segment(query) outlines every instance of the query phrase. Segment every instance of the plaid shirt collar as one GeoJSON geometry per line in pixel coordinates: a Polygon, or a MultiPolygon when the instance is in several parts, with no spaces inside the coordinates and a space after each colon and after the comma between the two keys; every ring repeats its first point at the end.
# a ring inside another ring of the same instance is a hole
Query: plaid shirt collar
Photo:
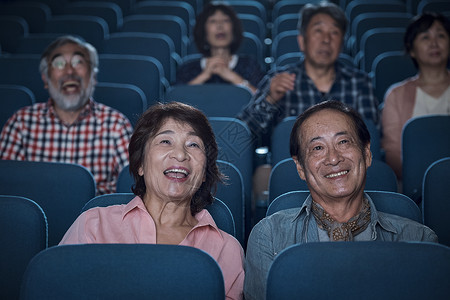
{"type": "Polygon", "coordinates": [[[90,98],[80,113],[76,121],[71,124],[67,124],[62,121],[57,114],[55,109],[54,106],[54,102],[50,97],[46,104],[47,109],[45,113],[50,117],[52,118],[56,118],[61,121],[64,125],[68,127],[76,125],[88,117],[93,115],[94,113],[94,108],[95,104],[94,99],[90,98]]]}
{"type": "MultiPolygon", "coordinates": [[[[352,76],[352,71],[343,63],[338,60],[334,63],[335,75],[335,79],[333,84],[344,78],[344,80],[350,80],[352,76]]],[[[304,76],[310,83],[310,84],[314,85],[313,81],[310,78],[307,74],[304,59],[303,57],[297,64],[299,71],[300,76],[304,76]]]]}

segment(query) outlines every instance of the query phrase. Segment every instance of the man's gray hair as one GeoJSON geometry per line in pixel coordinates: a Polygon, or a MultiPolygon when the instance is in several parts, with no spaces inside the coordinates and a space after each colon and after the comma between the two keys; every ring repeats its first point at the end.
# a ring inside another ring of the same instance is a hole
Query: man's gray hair
{"type": "Polygon", "coordinates": [[[313,16],[320,13],[326,14],[335,20],[343,35],[344,36],[346,32],[348,21],[343,10],[335,4],[327,1],[322,1],[318,3],[311,3],[305,4],[299,13],[299,17],[297,27],[300,35],[304,35],[309,24],[313,16]]]}
{"type": "Polygon", "coordinates": [[[88,52],[89,56],[89,63],[92,76],[98,74],[98,64],[99,62],[97,50],[90,44],[74,36],[67,35],[59,37],[48,46],[44,51],[41,56],[39,68],[40,73],[48,77],[48,66],[51,53],[56,49],[64,45],[69,43],[77,45],[84,49],[88,52]]]}

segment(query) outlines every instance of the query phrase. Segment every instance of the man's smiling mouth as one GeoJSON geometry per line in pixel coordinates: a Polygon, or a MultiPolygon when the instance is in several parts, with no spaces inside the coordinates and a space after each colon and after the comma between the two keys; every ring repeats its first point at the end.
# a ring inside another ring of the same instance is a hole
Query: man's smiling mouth
{"type": "Polygon", "coordinates": [[[349,171],[347,170],[345,171],[341,171],[337,173],[333,173],[325,176],[327,178],[332,178],[344,175],[348,173],[349,171]]]}

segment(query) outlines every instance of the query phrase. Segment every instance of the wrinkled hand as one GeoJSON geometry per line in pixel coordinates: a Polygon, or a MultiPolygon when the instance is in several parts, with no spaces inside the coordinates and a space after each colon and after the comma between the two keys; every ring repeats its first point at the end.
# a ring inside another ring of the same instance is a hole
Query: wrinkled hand
{"type": "Polygon", "coordinates": [[[291,91],[294,90],[294,86],[296,75],[285,72],[277,74],[272,78],[270,85],[270,89],[268,97],[268,101],[273,104],[277,102],[282,98],[283,98],[287,91],[291,91]]]}

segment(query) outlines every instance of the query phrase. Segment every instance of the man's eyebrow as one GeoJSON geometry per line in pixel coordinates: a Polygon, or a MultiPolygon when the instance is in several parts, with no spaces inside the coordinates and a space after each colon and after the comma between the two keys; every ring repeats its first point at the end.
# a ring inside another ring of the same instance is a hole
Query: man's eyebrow
{"type": "MultiPolygon", "coordinates": [[[[336,136],[349,135],[349,132],[347,131],[341,131],[334,134],[335,138],[336,136]]],[[[313,137],[309,142],[310,143],[312,143],[319,140],[323,139],[323,137],[321,136],[315,136],[317,137],[313,137]]]]}
{"type": "Polygon", "coordinates": [[[62,54],[60,53],[56,53],[58,54],[53,55],[50,60],[51,61],[52,61],[57,57],[62,56],[62,54]]]}
{"type": "MultiPolygon", "coordinates": [[[[326,22],[322,21],[324,20],[319,20],[313,23],[310,23],[310,26],[318,26],[326,22]]],[[[339,28],[340,28],[338,23],[336,22],[334,22],[332,23],[334,27],[339,28]]]]}
{"type": "MultiPolygon", "coordinates": [[[[85,54],[79,51],[75,51],[72,55],[72,56],[77,55],[79,55],[83,57],[84,58],[85,58],[85,54]]],[[[56,57],[63,56],[63,54],[61,53],[55,53],[57,54],[53,55],[50,61],[53,61],[56,57]]]]}
{"type": "Polygon", "coordinates": [[[347,135],[351,134],[347,131],[339,131],[341,132],[338,132],[334,135],[336,136],[347,135]]]}
{"type": "Polygon", "coordinates": [[[79,51],[75,51],[73,54],[73,57],[75,55],[79,55],[83,57],[84,58],[85,58],[85,54],[84,53],[79,51]]]}

